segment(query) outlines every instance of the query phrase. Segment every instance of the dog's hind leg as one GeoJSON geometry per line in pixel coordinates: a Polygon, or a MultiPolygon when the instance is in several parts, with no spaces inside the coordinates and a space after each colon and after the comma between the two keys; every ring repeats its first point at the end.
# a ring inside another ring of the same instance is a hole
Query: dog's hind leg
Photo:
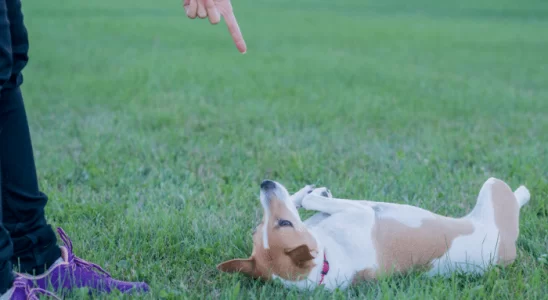
{"type": "Polygon", "coordinates": [[[495,178],[489,178],[482,187],[478,196],[477,203],[473,210],[465,217],[476,221],[484,225],[486,231],[497,238],[496,253],[497,261],[505,265],[510,263],[516,258],[516,243],[519,233],[519,219],[520,207],[527,203],[530,199],[530,195],[527,189],[523,186],[518,188],[514,193],[505,182],[495,178]]]}
{"type": "Polygon", "coordinates": [[[478,195],[476,204],[473,209],[465,218],[475,219],[484,223],[491,223],[495,222],[496,211],[501,210],[505,212],[511,212],[512,215],[519,215],[520,208],[530,201],[530,194],[528,189],[524,186],[520,186],[516,191],[512,192],[509,186],[504,182],[495,178],[489,178],[483,185],[478,195]]]}

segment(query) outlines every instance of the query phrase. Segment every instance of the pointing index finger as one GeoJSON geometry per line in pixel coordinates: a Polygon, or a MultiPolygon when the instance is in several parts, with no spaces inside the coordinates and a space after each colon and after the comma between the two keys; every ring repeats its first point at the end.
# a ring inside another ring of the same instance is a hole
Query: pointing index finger
{"type": "Polygon", "coordinates": [[[231,3],[227,0],[220,3],[218,7],[220,13],[224,18],[227,25],[228,29],[237,48],[240,52],[245,54],[247,50],[246,44],[244,40],[238,24],[232,9],[231,3]]]}

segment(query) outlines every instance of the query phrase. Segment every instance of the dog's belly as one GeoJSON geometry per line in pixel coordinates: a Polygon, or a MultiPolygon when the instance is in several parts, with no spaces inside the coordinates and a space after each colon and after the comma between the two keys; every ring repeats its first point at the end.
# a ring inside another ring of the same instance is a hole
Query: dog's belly
{"type": "Polygon", "coordinates": [[[472,273],[481,273],[495,255],[497,233],[484,225],[463,218],[458,219],[442,216],[414,206],[368,201],[359,201],[365,206],[372,209],[332,215],[319,213],[304,221],[330,238],[332,243],[338,245],[339,252],[330,254],[346,258],[342,272],[349,275],[368,271],[372,278],[385,272],[391,273],[389,269],[395,267],[397,271],[403,272],[416,267],[425,271],[430,275],[444,275],[456,270],[472,273]],[[429,252],[440,252],[434,257],[425,254],[435,254],[429,252]],[[454,239],[448,244],[450,238],[454,239]]]}

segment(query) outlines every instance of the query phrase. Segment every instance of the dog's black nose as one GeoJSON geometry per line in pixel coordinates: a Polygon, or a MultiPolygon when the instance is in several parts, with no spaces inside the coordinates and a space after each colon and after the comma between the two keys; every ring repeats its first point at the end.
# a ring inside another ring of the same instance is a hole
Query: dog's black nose
{"type": "Polygon", "coordinates": [[[267,190],[271,190],[276,188],[276,183],[270,180],[265,180],[261,183],[260,187],[261,189],[266,191],[267,190]]]}

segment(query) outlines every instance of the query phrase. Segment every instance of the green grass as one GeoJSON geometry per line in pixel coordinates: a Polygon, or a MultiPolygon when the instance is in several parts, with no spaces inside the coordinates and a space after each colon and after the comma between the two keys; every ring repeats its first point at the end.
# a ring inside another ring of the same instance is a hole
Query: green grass
{"type": "Polygon", "coordinates": [[[548,287],[548,239],[548,2],[539,0],[511,1],[357,0],[337,1],[313,0],[288,1],[242,0],[233,2],[249,50],[245,56],[237,53],[223,23],[212,27],[207,20],[187,20],[180,1],[110,0],[78,1],[24,0],[24,11],[31,42],[30,62],[25,72],[24,94],[29,116],[41,186],[50,199],[47,209],[48,220],[55,226],[62,226],[73,239],[77,255],[102,265],[117,277],[150,282],[154,292],[144,298],[315,299],[371,298],[376,299],[547,299],[548,287]],[[495,268],[482,277],[424,278],[416,274],[383,280],[332,294],[319,290],[309,293],[285,290],[280,284],[258,282],[239,275],[220,274],[214,265],[235,257],[247,257],[251,251],[251,231],[261,215],[257,186],[263,178],[277,179],[293,191],[309,183],[328,186],[337,197],[362,198],[418,205],[444,215],[461,216],[469,211],[483,182],[492,175],[506,181],[514,188],[524,183],[533,194],[530,203],[522,210],[517,262],[505,269],[495,268]]]}

